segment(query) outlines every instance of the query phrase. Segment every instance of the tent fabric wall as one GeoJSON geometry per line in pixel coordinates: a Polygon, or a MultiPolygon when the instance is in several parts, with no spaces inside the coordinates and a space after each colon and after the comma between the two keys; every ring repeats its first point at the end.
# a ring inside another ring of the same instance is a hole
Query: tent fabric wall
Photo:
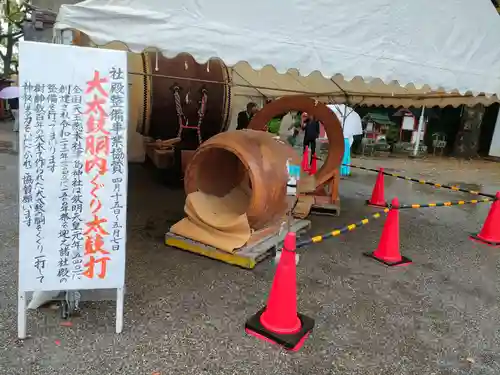
{"type": "Polygon", "coordinates": [[[89,0],[74,5],[62,5],[55,26],[58,30],[75,29],[87,33],[96,44],[103,44],[118,40],[123,41],[132,51],[140,52],[149,47],[155,47],[168,58],[184,52],[192,54],[197,61],[204,62],[213,57],[219,57],[231,67],[244,60],[257,71],[270,64],[283,74],[294,67],[305,77],[316,71],[329,79],[340,73],[347,82],[361,76],[368,83],[379,77],[381,82],[390,84],[396,81],[403,86],[413,83],[419,89],[426,83],[434,90],[457,91],[464,95],[468,90],[475,95],[483,92],[489,95],[500,93],[500,53],[498,16],[489,0],[420,0],[397,2],[390,0],[332,0],[319,2],[292,0],[276,11],[276,3],[265,0],[255,0],[250,4],[244,0],[202,2],[189,0],[89,0]]]}

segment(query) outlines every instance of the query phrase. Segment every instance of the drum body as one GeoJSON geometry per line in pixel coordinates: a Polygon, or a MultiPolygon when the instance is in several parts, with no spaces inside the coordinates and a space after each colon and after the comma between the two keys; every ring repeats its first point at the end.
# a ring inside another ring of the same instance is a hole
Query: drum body
{"type": "Polygon", "coordinates": [[[180,149],[194,150],[199,146],[198,125],[200,130],[201,140],[204,141],[228,128],[231,92],[229,82],[229,70],[221,60],[211,60],[205,64],[198,64],[191,55],[182,54],[170,59],[154,52],[142,53],[142,77],[144,94],[142,103],[133,103],[141,108],[141,115],[136,129],[139,133],[150,138],[166,140],[177,137],[179,133],[180,124],[191,127],[182,129],[180,136],[183,140],[179,145],[180,149]],[[205,93],[205,109],[200,122],[200,109],[203,93],[205,93]],[[176,88],[180,104],[181,114],[174,95],[176,88]]]}
{"type": "MultiPolygon", "coordinates": [[[[177,137],[179,130],[179,121],[174,98],[174,87],[178,87],[183,111],[189,126],[197,126],[199,118],[198,114],[202,94],[202,90],[206,90],[206,109],[200,128],[203,141],[229,128],[231,98],[230,71],[221,60],[213,59],[204,64],[198,64],[191,55],[181,54],[171,59],[163,57],[160,53],[153,52],[137,53],[128,52],[129,88],[129,162],[131,149],[133,154],[138,154],[133,158],[143,162],[144,152],[141,135],[157,139],[165,140],[177,137]]],[[[74,32],[73,45],[128,51],[128,47],[124,43],[114,42],[99,46],[95,44],[83,32],[74,32]]],[[[178,145],[181,149],[194,150],[200,145],[196,129],[184,129],[182,136],[183,142],[178,145]]]]}
{"type": "Polygon", "coordinates": [[[286,197],[288,174],[286,166],[287,161],[293,164],[300,165],[300,158],[293,148],[281,142],[275,140],[270,133],[252,130],[232,130],[218,135],[203,143],[195,152],[187,168],[184,179],[186,195],[198,191],[215,196],[222,197],[230,193],[235,187],[246,186],[250,198],[246,213],[251,228],[257,230],[262,229],[275,224],[284,218],[289,207],[286,197]]]}

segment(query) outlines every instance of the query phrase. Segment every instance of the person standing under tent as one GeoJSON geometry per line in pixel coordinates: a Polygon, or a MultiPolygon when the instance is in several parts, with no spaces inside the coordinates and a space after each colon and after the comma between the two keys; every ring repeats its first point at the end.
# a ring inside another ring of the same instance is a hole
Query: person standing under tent
{"type": "Polygon", "coordinates": [[[343,104],[329,104],[327,106],[338,118],[342,126],[344,138],[344,153],[340,172],[341,176],[349,176],[351,173],[350,169],[351,159],[351,146],[352,148],[356,136],[362,135],[363,133],[362,125],[360,116],[354,110],[354,109],[343,104]]]}
{"type": "Polygon", "coordinates": [[[293,147],[295,146],[297,142],[297,138],[300,132],[302,125],[301,117],[303,112],[299,111],[294,115],[292,115],[292,123],[288,129],[288,130],[292,130],[293,128],[293,134],[288,137],[288,143],[293,147]]]}
{"type": "Polygon", "coordinates": [[[247,129],[250,122],[252,118],[258,110],[257,104],[253,102],[251,102],[246,105],[246,110],[244,111],[239,112],[237,119],[237,126],[236,130],[238,130],[247,129]]]}
{"type": "Polygon", "coordinates": [[[310,153],[310,163],[312,163],[313,158],[316,152],[316,141],[320,134],[320,124],[318,120],[316,120],[314,116],[309,116],[309,118],[305,121],[303,126],[304,132],[303,152],[305,152],[307,146],[309,147],[310,153]]]}

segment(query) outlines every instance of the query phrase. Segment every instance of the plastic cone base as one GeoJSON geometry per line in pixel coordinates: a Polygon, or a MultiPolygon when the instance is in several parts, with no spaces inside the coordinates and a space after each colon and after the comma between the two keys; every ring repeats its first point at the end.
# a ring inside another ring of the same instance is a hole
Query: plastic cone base
{"type": "Polygon", "coordinates": [[[366,204],[369,206],[379,208],[387,208],[388,206],[389,205],[385,202],[382,206],[382,204],[374,204],[369,201],[371,200],[366,200],[366,204]]]}
{"type": "Polygon", "coordinates": [[[301,314],[297,314],[301,322],[301,327],[300,331],[294,334],[279,334],[268,330],[260,323],[261,316],[265,310],[265,307],[256,314],[251,317],[245,324],[245,331],[249,334],[258,338],[281,346],[290,351],[298,351],[303,345],[308,336],[314,327],[314,321],[313,319],[301,314]]]}
{"type": "Polygon", "coordinates": [[[495,242],[489,241],[485,239],[480,237],[479,234],[472,234],[474,235],[470,235],[470,239],[472,239],[472,240],[480,243],[485,244],[492,247],[500,247],[500,242],[495,242]]]}
{"type": "Polygon", "coordinates": [[[389,267],[400,266],[408,265],[412,263],[412,260],[406,257],[402,256],[401,260],[397,262],[388,262],[375,256],[374,253],[363,253],[363,255],[364,255],[375,260],[384,264],[389,267]]]}

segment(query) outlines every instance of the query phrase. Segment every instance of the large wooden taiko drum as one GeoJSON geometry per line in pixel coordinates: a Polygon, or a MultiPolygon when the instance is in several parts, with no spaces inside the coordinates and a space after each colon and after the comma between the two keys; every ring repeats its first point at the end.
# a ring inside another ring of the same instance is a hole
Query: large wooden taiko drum
{"type": "MultiPolygon", "coordinates": [[[[205,64],[198,64],[191,55],[183,54],[171,59],[163,57],[160,53],[153,52],[141,53],[128,53],[129,87],[129,153],[138,154],[133,157],[140,161],[142,152],[142,140],[136,132],[145,136],[164,140],[177,137],[179,130],[179,121],[174,98],[174,90],[177,86],[183,113],[189,126],[197,126],[199,119],[198,113],[203,89],[206,94],[206,104],[203,119],[200,125],[201,139],[205,141],[212,136],[226,130],[229,126],[231,98],[230,73],[226,65],[220,60],[211,60],[205,64]],[[166,78],[165,76],[178,77],[183,79],[166,78]]],[[[75,31],[73,44],[81,46],[89,46],[127,51],[128,47],[120,42],[113,42],[102,46],[98,46],[91,42],[86,34],[75,31]]],[[[195,149],[200,145],[196,129],[185,129],[182,134],[183,142],[177,146],[183,149],[195,149]]]]}
{"type": "Polygon", "coordinates": [[[142,67],[144,91],[143,103],[134,103],[142,108],[137,130],[142,134],[151,138],[164,140],[178,137],[181,124],[187,127],[182,130],[180,148],[196,150],[200,143],[221,132],[227,130],[229,120],[230,100],[229,70],[221,60],[211,60],[205,64],[198,64],[191,55],[183,54],[171,59],[154,52],[142,53],[142,67]],[[200,111],[200,107],[204,95],[204,111],[200,111]]]}

